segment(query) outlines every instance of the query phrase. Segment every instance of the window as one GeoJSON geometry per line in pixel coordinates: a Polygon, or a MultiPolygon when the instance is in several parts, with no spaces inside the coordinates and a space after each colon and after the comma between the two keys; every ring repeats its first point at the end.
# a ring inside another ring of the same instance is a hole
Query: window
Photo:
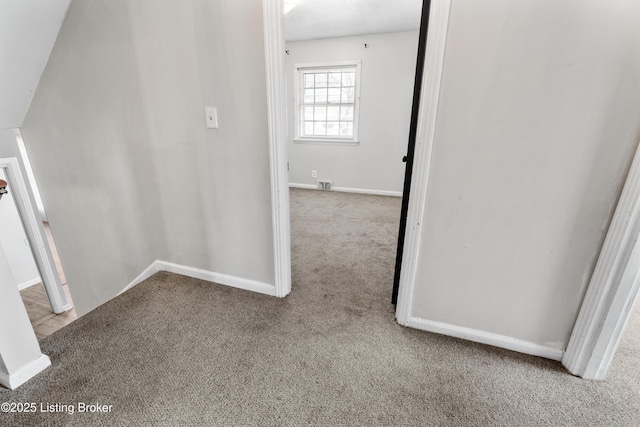
{"type": "Polygon", "coordinates": [[[297,78],[296,91],[296,135],[295,140],[301,142],[335,142],[358,143],[358,115],[359,93],[360,65],[359,61],[344,62],[327,64],[296,65],[297,78]]]}

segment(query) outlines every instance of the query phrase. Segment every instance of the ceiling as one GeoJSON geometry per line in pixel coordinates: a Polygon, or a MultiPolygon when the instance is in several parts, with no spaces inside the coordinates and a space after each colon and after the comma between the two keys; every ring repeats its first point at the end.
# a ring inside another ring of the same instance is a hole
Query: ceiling
{"type": "Polygon", "coordinates": [[[285,40],[290,41],[318,39],[415,30],[419,29],[422,4],[422,0],[285,0],[285,11],[288,7],[295,6],[289,12],[285,14],[284,25],[285,40]]]}
{"type": "Polygon", "coordinates": [[[71,0],[1,0],[0,5],[0,128],[13,128],[21,126],[63,21],[71,0]]]}

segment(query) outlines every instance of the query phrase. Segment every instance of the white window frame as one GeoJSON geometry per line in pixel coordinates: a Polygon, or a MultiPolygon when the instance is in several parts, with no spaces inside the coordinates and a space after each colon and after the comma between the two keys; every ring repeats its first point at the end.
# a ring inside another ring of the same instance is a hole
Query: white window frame
{"type": "Polygon", "coordinates": [[[295,131],[294,142],[299,143],[322,144],[347,145],[359,145],[359,123],[361,72],[361,60],[349,60],[347,61],[336,61],[317,63],[294,64],[294,109],[295,131]],[[355,67],[355,93],[354,104],[353,127],[353,136],[349,137],[331,136],[304,136],[301,133],[302,119],[301,113],[302,97],[302,91],[304,87],[303,76],[302,70],[316,70],[338,68],[344,67],[355,67]]]}

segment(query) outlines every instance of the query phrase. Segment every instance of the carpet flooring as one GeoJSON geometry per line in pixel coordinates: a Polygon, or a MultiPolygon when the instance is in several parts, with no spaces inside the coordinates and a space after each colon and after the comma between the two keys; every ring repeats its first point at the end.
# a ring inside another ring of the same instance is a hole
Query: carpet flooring
{"type": "Polygon", "coordinates": [[[0,414],[0,426],[112,425],[116,426],[159,425],[265,425],[506,426],[640,426],[640,317],[635,313],[606,382],[587,381],[569,375],[557,362],[398,326],[394,320],[390,297],[400,199],[386,197],[292,190],[293,292],[285,300],[161,272],[41,341],[42,350],[52,358],[53,366],[15,391],[0,390],[0,402],[35,402],[39,411],[29,414],[0,414]],[[112,405],[108,413],[42,413],[39,405],[77,405],[81,402],[112,405]]]}

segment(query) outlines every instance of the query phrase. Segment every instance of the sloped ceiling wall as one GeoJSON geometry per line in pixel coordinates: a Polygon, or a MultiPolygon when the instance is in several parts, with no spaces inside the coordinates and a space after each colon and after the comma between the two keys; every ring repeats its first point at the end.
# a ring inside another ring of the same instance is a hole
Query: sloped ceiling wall
{"type": "Polygon", "coordinates": [[[1,0],[0,5],[0,128],[13,128],[21,126],[64,19],[71,0],[1,0]]]}

